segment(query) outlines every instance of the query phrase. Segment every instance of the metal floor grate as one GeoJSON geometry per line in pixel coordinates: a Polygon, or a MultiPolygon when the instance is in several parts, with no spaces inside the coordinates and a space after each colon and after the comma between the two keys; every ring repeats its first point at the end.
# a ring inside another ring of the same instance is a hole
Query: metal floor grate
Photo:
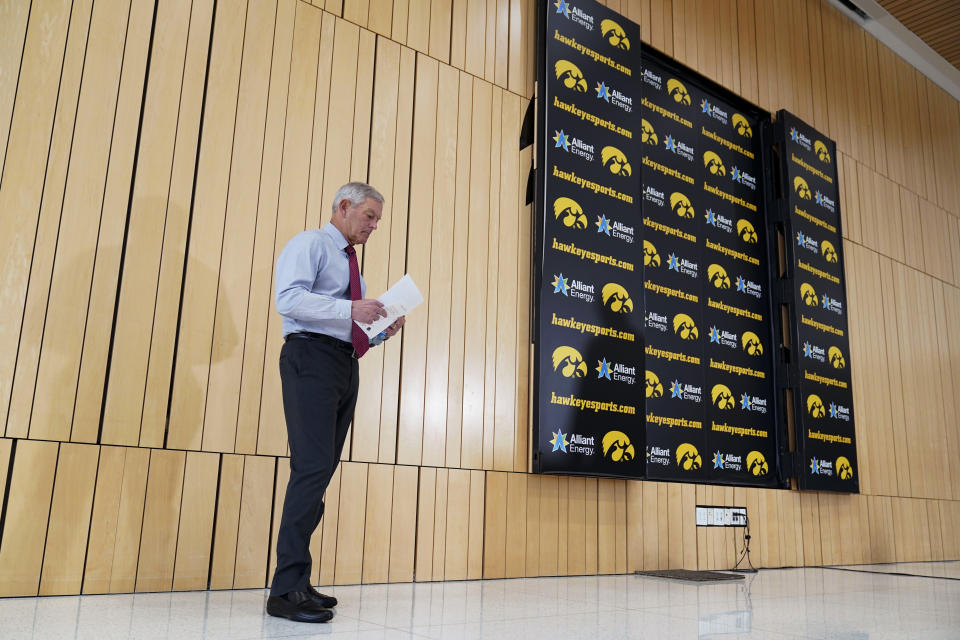
{"type": "Polygon", "coordinates": [[[715,571],[705,571],[681,570],[663,570],[641,571],[634,572],[637,575],[674,579],[687,581],[702,582],[707,582],[737,580],[741,580],[745,577],[740,574],[730,573],[715,571]]]}

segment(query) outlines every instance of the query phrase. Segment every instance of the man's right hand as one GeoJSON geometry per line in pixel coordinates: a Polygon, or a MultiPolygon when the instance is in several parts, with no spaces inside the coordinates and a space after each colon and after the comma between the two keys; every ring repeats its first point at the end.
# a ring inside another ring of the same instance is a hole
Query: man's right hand
{"type": "Polygon", "coordinates": [[[372,299],[353,300],[352,307],[351,316],[353,320],[367,324],[371,324],[379,318],[387,315],[383,304],[378,300],[372,299]]]}

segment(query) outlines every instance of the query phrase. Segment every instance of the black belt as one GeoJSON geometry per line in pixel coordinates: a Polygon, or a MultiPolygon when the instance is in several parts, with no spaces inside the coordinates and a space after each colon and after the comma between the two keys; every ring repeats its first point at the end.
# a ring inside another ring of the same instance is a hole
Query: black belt
{"type": "Polygon", "coordinates": [[[313,340],[327,343],[350,354],[353,358],[358,359],[352,344],[326,334],[304,331],[287,334],[284,338],[285,341],[296,340],[313,340]]]}

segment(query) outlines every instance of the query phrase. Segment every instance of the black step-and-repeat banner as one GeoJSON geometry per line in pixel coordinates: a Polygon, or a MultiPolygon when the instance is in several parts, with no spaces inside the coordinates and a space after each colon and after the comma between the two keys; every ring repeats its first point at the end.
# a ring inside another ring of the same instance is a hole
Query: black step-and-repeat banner
{"type": "Polygon", "coordinates": [[[793,356],[790,364],[799,469],[797,475],[801,489],[853,492],[859,491],[849,355],[849,344],[835,143],[787,111],[782,110],[777,113],[777,132],[784,188],[780,214],[784,223],[792,296],[784,301],[791,307],[793,356]]]}

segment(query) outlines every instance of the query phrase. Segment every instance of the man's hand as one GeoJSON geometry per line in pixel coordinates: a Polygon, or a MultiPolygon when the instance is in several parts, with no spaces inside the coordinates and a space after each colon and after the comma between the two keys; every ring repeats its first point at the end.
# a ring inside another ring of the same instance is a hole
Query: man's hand
{"type": "Polygon", "coordinates": [[[353,300],[352,307],[351,316],[353,320],[367,324],[371,324],[379,318],[387,315],[383,304],[378,300],[372,299],[353,300]]]}
{"type": "Polygon", "coordinates": [[[401,316],[385,330],[386,337],[389,338],[396,334],[405,324],[405,316],[401,316]]]}

